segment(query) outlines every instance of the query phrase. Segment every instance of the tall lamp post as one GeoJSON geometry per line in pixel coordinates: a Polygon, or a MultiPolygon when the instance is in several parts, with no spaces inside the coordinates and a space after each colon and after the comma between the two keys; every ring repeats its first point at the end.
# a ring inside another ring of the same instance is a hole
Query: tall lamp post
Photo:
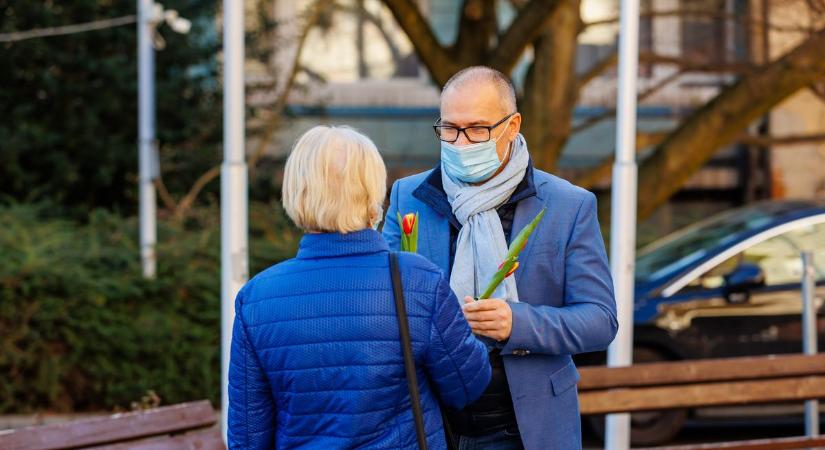
{"type": "Polygon", "coordinates": [[[232,328],[235,313],[234,302],[236,295],[248,278],[247,223],[247,167],[245,159],[244,94],[244,2],[237,0],[223,0],[224,40],[223,46],[224,76],[224,160],[221,170],[221,282],[222,394],[222,433],[226,439],[228,408],[228,374],[232,328]]]}
{"type": "MultiPolygon", "coordinates": [[[[634,288],[637,196],[637,165],[635,159],[636,137],[636,82],[638,71],[638,46],[639,0],[620,0],[619,67],[618,81],[616,148],[613,176],[611,211],[610,260],[618,313],[619,329],[617,336],[608,349],[608,366],[617,367],[632,365],[633,337],[634,288]]],[[[605,448],[609,450],[627,450],[630,444],[630,414],[608,414],[606,421],[605,448]]]]}
{"type": "Polygon", "coordinates": [[[138,101],[139,193],[139,235],[142,272],[145,278],[154,278],[156,274],[156,196],[154,181],[159,175],[159,167],[155,126],[155,48],[163,49],[163,41],[156,33],[157,26],[165,21],[175,32],[187,34],[191,27],[191,22],[178,16],[176,10],[164,10],[163,6],[150,0],[137,0],[138,14],[138,101]]]}

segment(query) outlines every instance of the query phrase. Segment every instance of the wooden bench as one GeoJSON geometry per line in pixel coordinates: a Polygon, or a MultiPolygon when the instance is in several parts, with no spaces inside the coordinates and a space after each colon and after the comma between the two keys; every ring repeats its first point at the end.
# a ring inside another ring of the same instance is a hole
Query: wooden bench
{"type": "MultiPolygon", "coordinates": [[[[595,367],[580,367],[581,379],[579,385],[581,413],[585,415],[718,406],[782,403],[825,398],[825,354],[817,355],[791,355],[648,363],[619,368],[595,367]]],[[[825,445],[825,436],[815,438],[801,437],[757,440],[712,444],[654,447],[660,450],[684,450],[735,449],[739,450],[808,448],[825,445]]]]}
{"type": "Polygon", "coordinates": [[[0,450],[50,450],[88,448],[92,447],[96,450],[190,450],[225,450],[219,427],[216,426],[217,416],[209,401],[199,401],[133,412],[116,414],[105,417],[7,430],[0,430],[0,450]]]}

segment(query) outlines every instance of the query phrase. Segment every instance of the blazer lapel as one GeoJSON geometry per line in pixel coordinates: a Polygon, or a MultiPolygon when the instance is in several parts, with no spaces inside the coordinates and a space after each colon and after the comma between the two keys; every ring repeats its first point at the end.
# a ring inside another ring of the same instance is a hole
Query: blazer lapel
{"type": "Polygon", "coordinates": [[[446,277],[449,278],[450,274],[450,231],[449,229],[450,225],[448,219],[439,214],[435,213],[427,216],[426,234],[427,254],[422,254],[444,271],[446,277]]]}
{"type": "Polygon", "coordinates": [[[448,278],[450,273],[450,221],[454,221],[457,227],[459,226],[452,212],[446,195],[441,188],[441,176],[440,167],[436,167],[425,179],[421,184],[414,189],[412,195],[423,208],[419,216],[419,238],[421,243],[421,237],[426,235],[426,249],[422,245],[418,252],[441,268],[448,278]]]}
{"type": "MultiPolygon", "coordinates": [[[[538,190],[537,195],[526,198],[520,201],[517,205],[513,221],[513,228],[511,232],[512,240],[530,223],[546,204],[538,190]]],[[[529,255],[537,239],[536,233],[541,226],[541,221],[528,241],[526,246],[518,256],[523,268],[515,272],[515,277],[517,284],[526,269],[526,265],[529,264],[529,255]]],[[[542,221],[547,219],[548,211],[542,221]]]]}

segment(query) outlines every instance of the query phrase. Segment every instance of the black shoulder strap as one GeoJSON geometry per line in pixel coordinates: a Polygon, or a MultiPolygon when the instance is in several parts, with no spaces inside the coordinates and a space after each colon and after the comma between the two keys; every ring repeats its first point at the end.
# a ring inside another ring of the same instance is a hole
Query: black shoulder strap
{"type": "Polygon", "coordinates": [[[412,352],[412,345],[406,311],[404,296],[401,281],[401,277],[397,259],[398,255],[394,252],[390,252],[389,256],[393,290],[401,339],[406,374],[415,424],[419,448],[423,450],[427,449],[426,437],[415,368],[412,352]]]}

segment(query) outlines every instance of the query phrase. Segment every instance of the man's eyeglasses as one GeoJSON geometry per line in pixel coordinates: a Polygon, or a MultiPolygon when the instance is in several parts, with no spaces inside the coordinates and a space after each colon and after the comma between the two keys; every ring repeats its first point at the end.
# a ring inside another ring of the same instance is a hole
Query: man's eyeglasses
{"type": "Polygon", "coordinates": [[[478,143],[485,142],[491,139],[491,131],[513,116],[516,113],[511,113],[493,125],[487,126],[478,125],[467,127],[457,127],[444,125],[440,125],[440,117],[433,126],[436,136],[442,141],[452,143],[458,140],[460,133],[463,132],[468,140],[473,143],[478,143]]]}

